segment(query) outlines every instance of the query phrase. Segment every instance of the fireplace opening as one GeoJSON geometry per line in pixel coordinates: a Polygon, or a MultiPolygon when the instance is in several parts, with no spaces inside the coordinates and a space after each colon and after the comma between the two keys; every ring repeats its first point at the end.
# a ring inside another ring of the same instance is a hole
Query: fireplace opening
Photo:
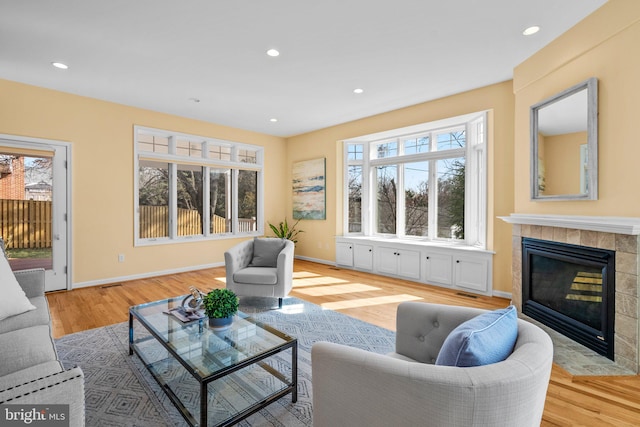
{"type": "Polygon", "coordinates": [[[612,360],[614,355],[615,251],[527,238],[523,238],[522,246],[523,313],[612,360]]]}

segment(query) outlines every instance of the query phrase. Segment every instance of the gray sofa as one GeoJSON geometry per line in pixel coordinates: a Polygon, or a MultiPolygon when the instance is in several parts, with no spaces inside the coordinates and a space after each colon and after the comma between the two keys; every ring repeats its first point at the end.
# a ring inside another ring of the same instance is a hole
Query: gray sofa
{"type": "Polygon", "coordinates": [[[40,269],[14,271],[17,280],[27,296],[36,309],[0,320],[0,406],[9,404],[36,405],[69,404],[69,426],[84,426],[84,378],[82,370],[78,367],[66,370],[58,359],[52,335],[50,314],[44,291],[44,270],[40,269]]]}
{"type": "Polygon", "coordinates": [[[506,360],[482,366],[468,367],[444,366],[435,365],[440,349],[448,336],[458,325],[486,311],[478,309],[416,302],[404,302],[399,305],[397,315],[396,349],[394,353],[383,355],[328,342],[317,342],[312,346],[313,427],[358,426],[373,427],[377,426],[470,427],[476,426],[497,427],[531,427],[540,425],[552,366],[553,346],[550,337],[539,327],[517,318],[517,337],[515,346],[506,360]]]}

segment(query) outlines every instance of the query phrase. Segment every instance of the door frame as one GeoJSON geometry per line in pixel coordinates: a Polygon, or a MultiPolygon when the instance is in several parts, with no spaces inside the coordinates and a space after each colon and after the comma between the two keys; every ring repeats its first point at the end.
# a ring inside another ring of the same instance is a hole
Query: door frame
{"type": "MultiPolygon", "coordinates": [[[[53,151],[54,155],[60,150],[64,151],[66,157],[65,174],[65,190],[66,206],[64,206],[66,213],[66,223],[65,232],[66,246],[65,250],[66,262],[66,278],[65,289],[70,291],[73,287],[72,274],[73,270],[72,266],[73,262],[72,253],[72,197],[71,184],[72,156],[71,143],[63,141],[6,134],[0,134],[0,145],[8,147],[13,147],[17,149],[30,149],[48,151],[53,151]]],[[[52,230],[52,239],[54,239],[55,230],[52,230]]]]}

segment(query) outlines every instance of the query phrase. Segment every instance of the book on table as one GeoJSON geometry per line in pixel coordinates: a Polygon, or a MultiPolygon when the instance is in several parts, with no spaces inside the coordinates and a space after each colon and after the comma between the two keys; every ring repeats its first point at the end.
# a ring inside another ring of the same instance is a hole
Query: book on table
{"type": "Polygon", "coordinates": [[[200,310],[192,311],[187,311],[184,307],[180,306],[179,307],[175,307],[163,312],[173,316],[182,322],[189,322],[202,319],[206,316],[204,312],[200,310]]]}

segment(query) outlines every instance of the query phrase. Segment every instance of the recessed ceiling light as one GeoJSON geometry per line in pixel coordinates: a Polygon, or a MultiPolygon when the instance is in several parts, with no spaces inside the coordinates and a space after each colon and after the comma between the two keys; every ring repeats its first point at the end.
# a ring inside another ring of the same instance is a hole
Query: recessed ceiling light
{"type": "Polygon", "coordinates": [[[60,62],[52,62],[52,65],[57,68],[62,69],[68,69],[68,65],[65,64],[60,62]]]}
{"type": "Polygon", "coordinates": [[[270,121],[271,122],[276,123],[274,122],[278,122],[278,119],[276,118],[271,118],[270,121]]]}
{"type": "Polygon", "coordinates": [[[361,88],[357,88],[352,91],[356,94],[361,94],[365,91],[361,88]]]}
{"type": "Polygon", "coordinates": [[[532,26],[527,28],[521,33],[526,36],[532,35],[536,33],[540,30],[540,27],[538,26],[532,26]]]}
{"type": "Polygon", "coordinates": [[[274,49],[270,49],[266,52],[268,56],[275,57],[276,57],[280,55],[280,52],[278,50],[274,49]]]}

